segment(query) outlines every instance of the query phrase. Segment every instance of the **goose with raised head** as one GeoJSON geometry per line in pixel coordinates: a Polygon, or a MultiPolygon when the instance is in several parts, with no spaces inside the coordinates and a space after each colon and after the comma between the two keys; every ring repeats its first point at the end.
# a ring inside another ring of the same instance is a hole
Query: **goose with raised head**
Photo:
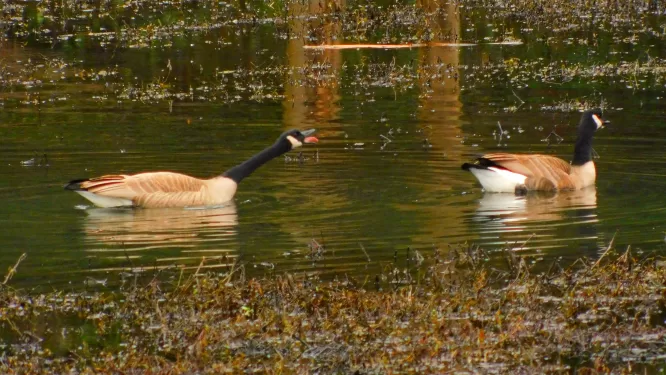
{"type": "Polygon", "coordinates": [[[304,130],[306,131],[292,130],[283,133],[274,144],[260,152],[244,162],[228,170],[221,175],[208,179],[201,179],[178,173],[170,172],[149,172],[130,175],[107,175],[99,177],[72,181],[66,185],[65,189],[74,191],[90,201],[98,207],[132,207],[155,208],[204,206],[216,205],[230,201],[235,195],[238,184],[261,166],[273,159],[305,144],[317,143],[318,139],[312,135],[316,129],[304,130]]]}
{"type": "Polygon", "coordinates": [[[603,119],[601,109],[587,110],[582,115],[577,130],[578,134],[574,149],[573,161],[569,163],[557,157],[539,154],[524,154],[492,153],[483,155],[473,163],[463,163],[462,169],[471,172],[479,181],[486,192],[507,192],[521,194],[530,191],[544,191],[577,190],[594,184],[596,180],[596,171],[592,156],[592,140],[596,131],[611,122],[603,119]]]}

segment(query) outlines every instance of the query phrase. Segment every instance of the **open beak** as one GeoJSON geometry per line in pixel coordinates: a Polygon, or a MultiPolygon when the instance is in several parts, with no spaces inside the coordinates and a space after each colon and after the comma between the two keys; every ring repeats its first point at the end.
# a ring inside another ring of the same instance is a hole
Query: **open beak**
{"type": "Polygon", "coordinates": [[[310,135],[314,134],[316,131],[316,129],[308,129],[300,132],[305,136],[303,143],[306,144],[314,144],[318,143],[318,138],[310,135]]]}
{"type": "Polygon", "coordinates": [[[596,114],[592,114],[592,118],[596,124],[598,130],[599,129],[600,129],[609,124],[610,124],[610,121],[603,119],[598,115],[596,114]]]}

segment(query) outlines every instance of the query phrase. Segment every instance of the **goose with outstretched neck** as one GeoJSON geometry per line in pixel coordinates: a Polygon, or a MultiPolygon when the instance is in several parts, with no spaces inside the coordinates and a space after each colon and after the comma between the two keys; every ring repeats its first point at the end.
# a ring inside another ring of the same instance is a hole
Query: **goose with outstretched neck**
{"type": "Polygon", "coordinates": [[[313,136],[315,129],[305,130],[291,130],[283,133],[274,144],[260,152],[244,162],[228,170],[221,175],[208,179],[201,179],[178,173],[165,171],[140,173],[132,175],[107,175],[99,177],[72,181],[66,185],[65,189],[74,191],[90,201],[98,207],[131,207],[154,208],[206,206],[218,205],[229,201],[234,197],[239,183],[260,167],[273,159],[305,144],[317,143],[318,139],[313,136]]]}
{"type": "Polygon", "coordinates": [[[594,109],[583,112],[578,126],[573,158],[571,163],[556,157],[539,154],[524,154],[492,153],[483,155],[473,163],[463,163],[462,169],[471,172],[479,181],[486,192],[507,192],[521,194],[531,191],[545,191],[578,190],[595,184],[596,178],[596,170],[592,157],[592,140],[595,132],[611,122],[602,119],[602,112],[598,109],[594,109]]]}

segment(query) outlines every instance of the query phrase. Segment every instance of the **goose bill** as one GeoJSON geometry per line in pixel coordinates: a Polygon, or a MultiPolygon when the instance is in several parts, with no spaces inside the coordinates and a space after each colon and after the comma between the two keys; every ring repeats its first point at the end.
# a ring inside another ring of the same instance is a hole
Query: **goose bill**
{"type": "Polygon", "coordinates": [[[312,136],[316,131],[316,129],[312,128],[314,129],[309,129],[301,131],[301,134],[305,137],[303,143],[305,144],[309,144],[318,143],[318,139],[316,137],[312,136]]]}
{"type": "Polygon", "coordinates": [[[301,131],[301,134],[306,137],[311,135],[315,133],[316,131],[316,129],[312,128],[314,129],[309,129],[301,131]]]}

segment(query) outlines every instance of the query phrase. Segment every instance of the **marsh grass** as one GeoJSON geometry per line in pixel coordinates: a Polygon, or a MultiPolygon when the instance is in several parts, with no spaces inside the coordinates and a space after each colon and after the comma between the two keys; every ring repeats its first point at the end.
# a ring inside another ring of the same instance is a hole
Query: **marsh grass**
{"type": "Polygon", "coordinates": [[[288,274],[245,280],[243,266],[236,264],[228,272],[184,275],[167,282],[158,277],[144,282],[134,282],[115,292],[104,291],[31,293],[4,286],[0,291],[0,316],[2,339],[1,373],[39,374],[54,373],[228,373],[251,372],[282,373],[443,373],[453,371],[492,373],[567,373],[575,369],[581,373],[628,373],[659,368],[666,356],[664,320],[666,269],[659,258],[636,259],[628,251],[620,256],[611,249],[599,263],[581,259],[565,269],[554,263],[547,272],[536,273],[523,258],[506,251],[506,267],[492,267],[485,252],[474,246],[453,247],[445,256],[436,250],[431,257],[411,265],[409,270],[389,269],[375,279],[326,281],[302,275],[288,274]],[[410,277],[395,278],[395,274],[410,273],[410,277]]]}

